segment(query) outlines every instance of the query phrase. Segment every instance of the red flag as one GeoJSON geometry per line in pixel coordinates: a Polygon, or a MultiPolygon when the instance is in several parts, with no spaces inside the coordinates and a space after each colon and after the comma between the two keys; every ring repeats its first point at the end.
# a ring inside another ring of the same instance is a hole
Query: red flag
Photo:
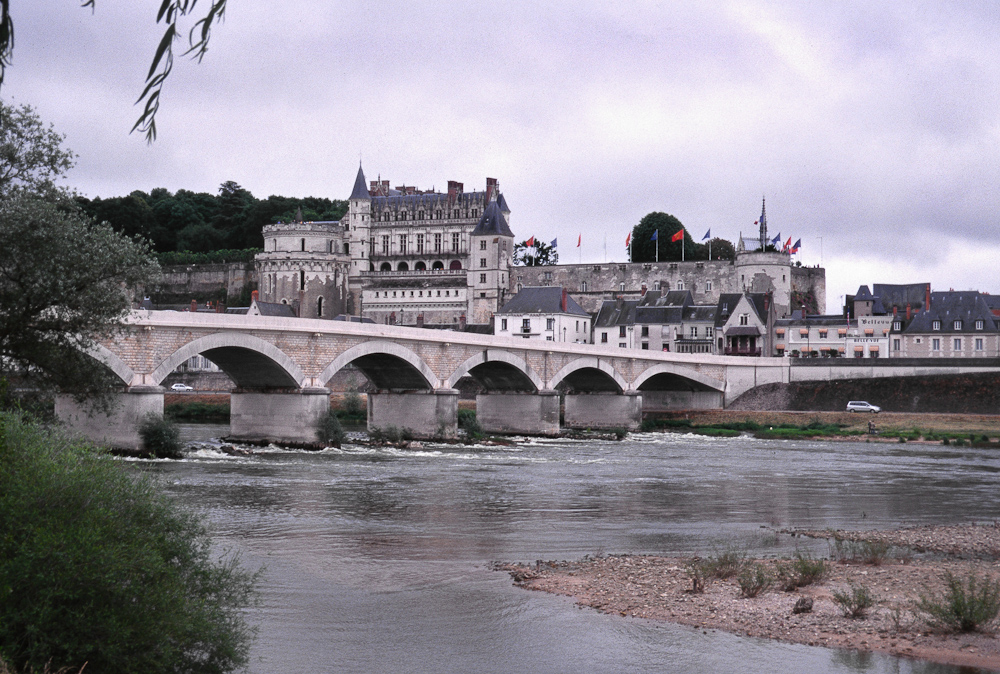
{"type": "Polygon", "coordinates": [[[626,247],[630,247],[631,232],[627,235],[626,240],[626,247]]]}
{"type": "Polygon", "coordinates": [[[784,249],[782,250],[787,251],[791,247],[792,241],[790,237],[789,237],[787,241],[784,245],[784,249]]]}
{"type": "Polygon", "coordinates": [[[579,247],[581,246],[582,238],[582,233],[578,235],[578,240],[577,247],[579,247]]]}
{"type": "Polygon", "coordinates": [[[680,241],[683,239],[684,234],[684,230],[683,228],[680,230],[671,237],[671,242],[675,242],[680,241]]]}
{"type": "Polygon", "coordinates": [[[525,247],[533,247],[535,243],[534,237],[533,236],[527,240],[525,245],[527,246],[525,247]]]}

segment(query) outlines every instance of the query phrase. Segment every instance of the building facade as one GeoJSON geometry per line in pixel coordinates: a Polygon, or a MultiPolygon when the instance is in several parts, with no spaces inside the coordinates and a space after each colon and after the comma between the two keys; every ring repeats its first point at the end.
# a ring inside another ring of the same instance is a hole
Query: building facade
{"type": "Polygon", "coordinates": [[[580,307],[565,289],[553,287],[529,287],[523,289],[497,313],[493,333],[498,336],[587,344],[591,339],[591,315],[580,307]]]}

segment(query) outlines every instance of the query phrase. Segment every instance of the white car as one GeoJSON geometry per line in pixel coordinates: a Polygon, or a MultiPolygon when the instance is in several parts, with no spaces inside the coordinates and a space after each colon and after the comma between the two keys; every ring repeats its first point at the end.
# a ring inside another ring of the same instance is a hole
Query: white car
{"type": "Polygon", "coordinates": [[[847,405],[846,410],[849,412],[868,412],[876,414],[880,412],[881,408],[878,406],[873,405],[865,401],[850,401],[847,405]]]}
{"type": "Polygon", "coordinates": [[[182,383],[176,383],[171,386],[171,390],[176,391],[194,391],[193,387],[187,385],[182,383]]]}

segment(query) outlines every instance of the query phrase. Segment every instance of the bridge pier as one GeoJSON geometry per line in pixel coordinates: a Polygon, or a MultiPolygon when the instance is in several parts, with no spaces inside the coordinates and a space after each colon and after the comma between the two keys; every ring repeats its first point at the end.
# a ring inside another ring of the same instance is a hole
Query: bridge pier
{"type": "Polygon", "coordinates": [[[287,392],[232,392],[230,399],[230,437],[234,440],[257,442],[275,442],[299,445],[315,445],[319,443],[317,431],[319,422],[330,409],[329,389],[316,387],[287,392]]]}
{"type": "Polygon", "coordinates": [[[642,395],[643,401],[642,405],[643,411],[648,412],[680,410],[690,410],[723,409],[723,391],[653,391],[643,390],[642,395]]]}
{"type": "Polygon", "coordinates": [[[72,435],[82,437],[98,445],[119,449],[134,450],[141,449],[141,439],[137,428],[149,413],[162,418],[164,407],[164,388],[157,386],[133,386],[120,393],[114,393],[111,409],[105,412],[91,407],[89,402],[80,403],[69,394],[57,394],[55,402],[55,414],[72,435]]]}
{"type": "Polygon", "coordinates": [[[410,393],[368,393],[368,427],[383,429],[392,426],[401,430],[406,429],[412,433],[414,438],[457,438],[457,416],[459,391],[455,389],[438,389],[431,391],[417,391],[410,393]]]}
{"type": "Polygon", "coordinates": [[[626,391],[621,394],[610,393],[570,394],[565,395],[564,421],[567,428],[623,428],[634,431],[640,427],[642,419],[642,394],[637,391],[626,391]]]}
{"type": "Polygon", "coordinates": [[[557,436],[560,431],[560,400],[558,392],[553,390],[543,390],[536,393],[483,394],[477,395],[476,404],[477,422],[484,431],[492,433],[503,433],[557,436]]]}

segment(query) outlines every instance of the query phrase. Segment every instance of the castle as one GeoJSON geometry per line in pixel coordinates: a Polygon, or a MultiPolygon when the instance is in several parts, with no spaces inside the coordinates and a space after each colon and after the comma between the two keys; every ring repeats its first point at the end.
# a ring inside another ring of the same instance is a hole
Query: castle
{"type": "Polygon", "coordinates": [[[403,185],[390,189],[388,180],[367,181],[359,166],[346,215],[339,221],[278,223],[264,227],[265,250],[255,257],[261,301],[291,305],[299,317],[320,318],[354,315],[389,324],[451,326],[489,324],[494,314],[524,286],[562,286],[589,312],[596,313],[605,299],[642,296],[648,290],[689,290],[698,304],[715,304],[723,293],[770,293],[779,318],[804,305],[814,314],[825,307],[825,272],[822,268],[795,266],[787,252],[766,251],[759,241],[767,241],[766,220],[762,212],[759,240],[741,240],[735,260],[644,263],[611,263],[526,267],[513,265],[514,236],[509,224],[511,212],[495,178],[487,178],[484,191],[465,192],[462,182],[449,181],[446,193],[403,185]]]}

